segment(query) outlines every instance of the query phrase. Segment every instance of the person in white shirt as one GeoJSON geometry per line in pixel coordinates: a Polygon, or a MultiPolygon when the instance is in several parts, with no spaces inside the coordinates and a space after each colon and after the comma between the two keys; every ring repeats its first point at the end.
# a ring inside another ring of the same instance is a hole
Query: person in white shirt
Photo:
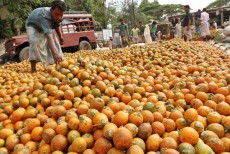
{"type": "Polygon", "coordinates": [[[223,24],[224,29],[225,27],[229,26],[229,20],[228,22],[227,18],[223,24]]]}
{"type": "Polygon", "coordinates": [[[181,38],[182,36],[182,28],[180,18],[178,18],[178,21],[175,27],[176,27],[176,37],[181,38]]]}
{"type": "Polygon", "coordinates": [[[214,20],[213,25],[214,29],[217,30],[217,24],[214,20]]]}
{"type": "Polygon", "coordinates": [[[160,32],[159,30],[157,33],[157,40],[161,40],[162,34],[161,30],[160,32]]]}
{"type": "Polygon", "coordinates": [[[144,33],[145,43],[148,44],[152,43],[152,39],[150,33],[150,29],[148,24],[145,25],[144,33]]]}
{"type": "Polygon", "coordinates": [[[209,26],[209,22],[208,22],[210,18],[209,19],[209,15],[206,11],[206,8],[204,8],[202,13],[201,14],[201,36],[202,36],[204,41],[208,40],[207,39],[207,36],[211,35],[210,34],[209,26]]]}

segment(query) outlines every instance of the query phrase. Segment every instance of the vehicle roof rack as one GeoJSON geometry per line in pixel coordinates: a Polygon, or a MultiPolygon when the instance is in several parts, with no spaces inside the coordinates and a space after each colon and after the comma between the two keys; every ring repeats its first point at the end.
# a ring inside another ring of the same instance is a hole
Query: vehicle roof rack
{"type": "Polygon", "coordinates": [[[63,13],[68,14],[88,14],[88,12],[86,11],[66,11],[63,13]]]}

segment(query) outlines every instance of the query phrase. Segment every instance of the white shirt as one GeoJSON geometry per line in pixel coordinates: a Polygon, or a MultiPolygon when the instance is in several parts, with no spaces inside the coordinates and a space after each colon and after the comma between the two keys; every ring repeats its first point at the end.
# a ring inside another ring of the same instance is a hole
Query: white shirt
{"type": "Polygon", "coordinates": [[[175,29],[181,29],[181,22],[179,23],[177,23],[175,27],[177,28],[175,29]]]}
{"type": "Polygon", "coordinates": [[[229,21],[225,21],[223,24],[223,26],[228,26],[229,25],[229,21]]]}
{"type": "Polygon", "coordinates": [[[208,22],[210,18],[209,19],[209,14],[206,12],[202,12],[201,15],[201,23],[203,23],[208,22]]]}
{"type": "Polygon", "coordinates": [[[145,26],[144,33],[144,35],[150,35],[150,29],[147,23],[145,26]]]}
{"type": "Polygon", "coordinates": [[[215,22],[214,21],[213,25],[215,28],[216,30],[217,28],[217,23],[215,22]]]}

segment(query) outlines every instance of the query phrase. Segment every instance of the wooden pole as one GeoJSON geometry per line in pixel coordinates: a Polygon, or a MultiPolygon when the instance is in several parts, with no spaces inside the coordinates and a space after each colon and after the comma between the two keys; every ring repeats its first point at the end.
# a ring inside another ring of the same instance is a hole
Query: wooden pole
{"type": "Polygon", "coordinates": [[[221,26],[223,24],[224,20],[224,11],[222,5],[222,3],[223,5],[222,0],[220,0],[220,8],[221,12],[220,10],[221,14],[220,12],[221,18],[221,26]]]}
{"type": "Polygon", "coordinates": [[[135,10],[134,1],[132,0],[132,8],[133,20],[133,27],[135,23],[135,10]]]}

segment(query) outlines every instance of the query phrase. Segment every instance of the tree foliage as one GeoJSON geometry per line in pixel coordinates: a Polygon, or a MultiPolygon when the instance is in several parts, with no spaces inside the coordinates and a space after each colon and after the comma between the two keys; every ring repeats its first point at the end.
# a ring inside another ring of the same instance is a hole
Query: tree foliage
{"type": "Polygon", "coordinates": [[[215,1],[211,3],[206,7],[209,9],[215,8],[223,6],[229,6],[230,4],[230,0],[215,0],[215,1]]]}
{"type": "Polygon", "coordinates": [[[69,11],[85,11],[89,13],[92,13],[92,15],[94,11],[93,8],[94,4],[94,0],[68,0],[67,2],[66,0],[67,7],[69,11]]]}
{"type": "MultiPolygon", "coordinates": [[[[146,24],[149,19],[160,20],[164,19],[167,15],[168,17],[179,14],[184,12],[182,4],[170,4],[164,5],[159,3],[158,0],[151,2],[148,0],[142,0],[139,6],[136,0],[124,0],[119,2],[115,0],[111,1],[107,6],[106,0],[66,0],[67,7],[68,11],[85,11],[93,15],[95,22],[102,28],[106,28],[107,23],[111,23],[115,28],[119,23],[119,19],[124,18],[130,27],[136,24],[140,21],[146,24]]],[[[9,18],[8,16],[8,21],[11,25],[12,30],[15,30],[13,21],[17,20],[21,20],[24,22],[32,10],[38,7],[49,6],[52,0],[0,0],[0,8],[3,6],[7,7],[10,13],[9,18]]],[[[218,7],[222,5],[229,5],[230,0],[217,0],[214,2],[209,4],[206,8],[213,8],[218,7]]]]}
{"type": "Polygon", "coordinates": [[[149,17],[155,20],[160,20],[166,17],[167,16],[171,16],[176,15],[182,13],[183,13],[183,5],[179,4],[166,4],[162,5],[156,0],[152,2],[150,2],[147,0],[143,0],[140,5],[138,9],[149,17]]]}
{"type": "Polygon", "coordinates": [[[32,10],[37,7],[48,6],[52,0],[32,0],[34,1],[22,0],[18,1],[12,0],[0,0],[0,4],[1,4],[8,7],[7,8],[10,13],[10,18],[16,19],[18,18],[22,18],[20,19],[25,20],[32,10]]]}

